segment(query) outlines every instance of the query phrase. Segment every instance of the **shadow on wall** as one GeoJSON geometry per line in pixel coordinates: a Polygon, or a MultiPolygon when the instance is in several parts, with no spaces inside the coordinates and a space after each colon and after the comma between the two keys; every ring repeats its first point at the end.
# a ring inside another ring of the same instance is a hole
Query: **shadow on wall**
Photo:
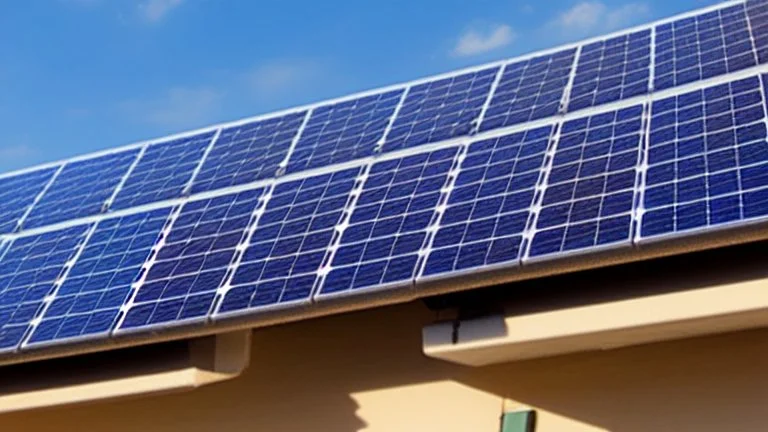
{"type": "Polygon", "coordinates": [[[539,409],[538,431],[565,431],[680,432],[765,431],[764,412],[768,397],[768,330],[751,332],[480,368],[463,367],[425,358],[421,353],[421,328],[434,318],[421,304],[408,304],[275,327],[255,332],[251,367],[243,376],[232,381],[186,393],[110,403],[0,416],[0,431],[221,431],[324,431],[343,432],[372,431],[497,431],[502,397],[539,409]]]}

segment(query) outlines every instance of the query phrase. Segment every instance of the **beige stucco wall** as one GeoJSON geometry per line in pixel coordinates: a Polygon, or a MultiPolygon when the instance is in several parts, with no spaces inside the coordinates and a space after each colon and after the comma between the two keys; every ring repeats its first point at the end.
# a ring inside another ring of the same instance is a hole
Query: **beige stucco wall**
{"type": "Polygon", "coordinates": [[[480,368],[461,367],[425,358],[421,353],[421,328],[434,317],[418,303],[327,318],[256,331],[251,368],[236,380],[186,393],[112,403],[0,415],[0,432],[9,431],[249,431],[387,431],[491,432],[498,430],[498,420],[504,398],[537,408],[539,415],[538,432],[597,431],[660,432],[664,431],[731,432],[768,430],[768,330],[756,331],[480,368]]]}

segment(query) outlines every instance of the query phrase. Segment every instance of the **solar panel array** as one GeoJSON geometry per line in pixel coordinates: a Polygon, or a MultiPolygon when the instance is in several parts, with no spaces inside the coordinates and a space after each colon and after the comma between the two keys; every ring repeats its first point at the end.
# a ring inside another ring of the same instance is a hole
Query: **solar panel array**
{"type": "Polygon", "coordinates": [[[238,317],[255,318],[268,311],[286,311],[380,291],[418,290],[425,282],[493,269],[515,269],[536,262],[554,266],[558,259],[650,242],[761,222],[768,218],[768,115],[766,109],[768,42],[768,1],[734,2],[567,47],[328,102],[0,176],[0,351],[7,352],[155,331],[173,326],[198,326],[238,317]]]}

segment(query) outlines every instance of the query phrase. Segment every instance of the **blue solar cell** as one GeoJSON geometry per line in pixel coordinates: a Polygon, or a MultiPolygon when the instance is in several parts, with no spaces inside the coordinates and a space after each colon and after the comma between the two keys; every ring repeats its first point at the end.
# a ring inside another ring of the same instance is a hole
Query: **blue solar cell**
{"type": "Polygon", "coordinates": [[[568,110],[573,111],[649,93],[651,37],[651,30],[644,30],[588,44],[582,47],[570,96],[568,110]]]}
{"type": "Polygon", "coordinates": [[[576,49],[568,49],[551,54],[535,57],[527,60],[511,63],[505,66],[501,79],[494,93],[479,130],[484,131],[522,123],[555,115],[559,112],[563,94],[568,83],[570,74],[574,61],[576,49]]]}
{"type": "Polygon", "coordinates": [[[764,0],[751,0],[746,3],[748,17],[750,25],[751,33],[757,54],[758,60],[761,64],[768,62],[768,3],[764,0]]]}
{"type": "Polygon", "coordinates": [[[458,152],[458,146],[376,163],[371,167],[348,223],[342,234],[339,246],[332,260],[329,273],[323,283],[320,295],[354,291],[413,280],[420,261],[420,252],[426,244],[429,226],[434,223],[437,205],[445,198],[443,191],[458,152]]]}
{"type": "Polygon", "coordinates": [[[100,221],[85,245],[77,260],[56,292],[51,304],[44,312],[39,323],[28,340],[28,345],[88,336],[105,335],[111,330],[123,305],[128,300],[133,284],[141,274],[142,267],[158,241],[171,209],[165,208],[100,221]]]}
{"type": "Polygon", "coordinates": [[[279,184],[275,187],[242,259],[237,268],[230,284],[231,288],[225,294],[218,313],[223,314],[234,311],[253,310],[280,304],[309,301],[319,279],[318,272],[326,260],[329,248],[335,237],[335,229],[341,221],[361,169],[355,168],[279,184]]]}
{"type": "Polygon", "coordinates": [[[192,188],[193,193],[201,192],[250,183],[256,181],[274,177],[284,161],[306,115],[305,111],[279,116],[224,129],[214,144],[194,181],[192,188]]]}
{"type": "Polygon", "coordinates": [[[740,4],[656,26],[655,70],[654,89],[660,90],[748,68],[756,64],[756,56],[752,42],[744,4],[740,4]]]}
{"type": "Polygon", "coordinates": [[[549,173],[528,256],[534,257],[620,243],[630,244],[633,208],[638,172],[639,154],[643,133],[643,106],[635,106],[615,111],[611,111],[565,122],[563,126],[549,173]]]}
{"type": "Polygon", "coordinates": [[[404,89],[390,91],[322,106],[314,109],[288,162],[287,172],[291,173],[353,160],[369,156],[374,153],[384,134],[401,99],[404,89]]]}
{"type": "Polygon", "coordinates": [[[473,72],[411,86],[383,146],[383,151],[392,151],[467,135],[471,133],[487,99],[499,68],[493,67],[473,72]]]}
{"type": "Polygon", "coordinates": [[[768,144],[766,140],[765,108],[758,77],[751,77],[654,101],[652,108],[651,128],[641,230],[641,237],[651,237],[711,226],[715,226],[768,215],[768,144]]]}
{"type": "Polygon", "coordinates": [[[58,167],[53,167],[16,175],[0,178],[0,234],[7,234],[15,231],[22,217],[33,203],[36,198],[49,182],[56,171],[58,167]]]}
{"type": "Polygon", "coordinates": [[[34,205],[32,210],[24,223],[24,228],[34,228],[74,219],[95,215],[103,211],[103,206],[112,195],[119,184],[138,155],[139,150],[135,149],[67,163],[37,204],[34,205]]]}
{"type": "Polygon", "coordinates": [[[69,262],[85,240],[89,226],[78,226],[62,230],[18,238],[10,245],[0,260],[0,350],[14,349],[19,346],[31,326],[32,320],[36,318],[44,306],[46,297],[56,289],[58,279],[65,271],[69,262]]]}
{"type": "Polygon", "coordinates": [[[506,262],[516,262],[521,256],[522,235],[527,225],[550,138],[552,125],[536,129],[472,143],[469,148],[451,192],[428,256],[423,274],[427,276],[506,262]]]}
{"type": "Polygon", "coordinates": [[[204,319],[211,310],[217,290],[224,281],[236,254],[236,248],[244,239],[264,190],[258,189],[244,192],[187,202],[181,210],[149,270],[145,279],[139,288],[126,315],[118,330],[204,319]]]}
{"type": "Polygon", "coordinates": [[[200,162],[215,132],[209,132],[189,137],[182,138],[167,142],[149,145],[141,158],[129,175],[110,207],[114,209],[123,209],[159,201],[181,197],[193,173],[200,162]]]}

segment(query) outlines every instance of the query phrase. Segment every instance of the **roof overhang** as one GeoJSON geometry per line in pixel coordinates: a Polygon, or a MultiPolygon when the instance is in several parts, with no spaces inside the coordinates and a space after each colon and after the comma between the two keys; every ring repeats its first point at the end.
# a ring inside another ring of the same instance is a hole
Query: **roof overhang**
{"type": "Polygon", "coordinates": [[[235,378],[247,368],[250,358],[251,332],[246,330],[190,340],[180,349],[166,350],[165,355],[132,355],[116,351],[114,356],[101,361],[85,358],[79,360],[80,364],[70,368],[56,359],[32,372],[19,373],[9,369],[10,379],[0,379],[5,384],[0,387],[0,413],[88,403],[186,391],[235,378]]]}
{"type": "Polygon", "coordinates": [[[498,315],[469,320],[438,323],[423,328],[423,351],[429,357],[470,366],[481,366],[518,360],[538,358],[578,352],[608,349],[768,326],[768,277],[752,280],[681,291],[531,313],[498,315]]]}

